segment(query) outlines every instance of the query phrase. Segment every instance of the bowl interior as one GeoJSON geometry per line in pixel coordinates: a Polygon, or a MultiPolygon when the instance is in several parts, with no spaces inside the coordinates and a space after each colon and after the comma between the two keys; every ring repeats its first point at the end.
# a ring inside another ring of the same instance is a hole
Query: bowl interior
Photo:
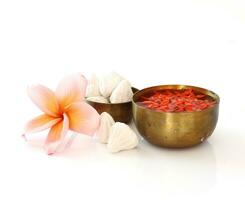
{"type": "MultiPolygon", "coordinates": [[[[204,94],[208,96],[207,97],[215,101],[217,105],[218,104],[219,104],[220,99],[218,95],[212,91],[210,90],[205,89],[200,87],[184,85],[158,85],[160,86],[155,86],[146,88],[138,91],[134,94],[133,99],[133,103],[140,107],[143,107],[139,104],[137,104],[141,101],[141,97],[144,96],[150,96],[154,93],[158,91],[160,91],[170,89],[182,90],[183,89],[191,89],[198,93],[204,94]]],[[[144,107],[146,109],[148,109],[149,108],[144,107]]],[[[198,111],[193,111],[196,112],[200,112],[198,111]]],[[[160,111],[155,111],[157,112],[159,112],[160,111]]],[[[151,110],[153,111],[154,111],[156,110],[151,110]]],[[[149,109],[150,110],[152,109],[149,109]]]]}

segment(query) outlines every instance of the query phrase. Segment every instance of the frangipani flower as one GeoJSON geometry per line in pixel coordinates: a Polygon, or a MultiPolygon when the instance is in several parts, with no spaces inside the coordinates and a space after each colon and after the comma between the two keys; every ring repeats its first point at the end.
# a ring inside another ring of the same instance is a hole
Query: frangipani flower
{"type": "Polygon", "coordinates": [[[100,117],[96,110],[88,104],[84,102],[84,98],[86,90],[87,82],[83,76],[79,74],[75,74],[66,77],[60,82],[55,92],[44,86],[40,85],[33,86],[28,89],[28,94],[31,99],[44,113],[28,122],[25,131],[24,136],[29,133],[39,132],[44,130],[50,128],[48,135],[45,142],[45,149],[49,155],[55,153],[60,144],[64,141],[65,136],[69,129],[76,132],[88,135],[93,135],[99,125],[99,121],[100,117]]]}

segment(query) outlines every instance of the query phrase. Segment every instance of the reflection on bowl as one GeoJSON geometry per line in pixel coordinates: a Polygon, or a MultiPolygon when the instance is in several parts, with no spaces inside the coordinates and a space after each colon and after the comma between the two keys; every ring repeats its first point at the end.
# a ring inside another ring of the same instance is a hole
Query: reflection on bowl
{"type": "Polygon", "coordinates": [[[219,103],[219,99],[218,95],[213,92],[206,89],[201,88],[192,86],[180,85],[162,85],[143,89],[135,93],[133,97],[133,117],[136,127],[141,135],[148,141],[153,144],[164,147],[176,148],[180,148],[193,146],[201,143],[207,139],[213,132],[216,126],[218,119],[219,103]],[[185,112],[161,112],[144,107],[138,103],[142,96],[146,96],[154,91],[165,90],[167,89],[173,89],[177,90],[186,89],[191,89],[195,91],[206,95],[216,101],[216,104],[212,107],[205,109],[201,111],[185,112]]]}
{"type": "MultiPolygon", "coordinates": [[[[86,102],[96,109],[99,114],[103,113],[101,112],[106,112],[110,114],[116,122],[119,122],[128,123],[131,121],[132,117],[132,102],[118,103],[102,103],[86,100],[86,102]]],[[[138,90],[139,89],[133,88],[132,89],[133,93],[137,92],[138,90]]]]}

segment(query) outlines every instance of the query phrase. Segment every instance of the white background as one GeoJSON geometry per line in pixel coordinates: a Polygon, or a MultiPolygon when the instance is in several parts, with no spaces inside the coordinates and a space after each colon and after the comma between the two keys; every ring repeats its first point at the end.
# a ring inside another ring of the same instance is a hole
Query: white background
{"type": "Polygon", "coordinates": [[[0,168],[0,199],[134,199],[244,199],[245,171],[245,95],[244,87],[245,83],[243,69],[245,65],[245,2],[241,0],[157,0],[144,1],[129,0],[119,1],[115,0],[85,1],[24,0],[20,1],[0,0],[0,86],[1,91],[0,168]],[[153,147],[143,140],[136,150],[114,154],[108,153],[105,146],[85,136],[79,136],[72,147],[64,152],[51,157],[46,155],[42,148],[42,142],[35,136],[44,138],[47,132],[43,132],[34,136],[32,142],[26,144],[21,137],[24,123],[41,112],[31,103],[26,94],[26,86],[35,83],[41,83],[53,89],[64,75],[79,71],[89,77],[92,72],[105,73],[113,70],[128,78],[134,86],[140,88],[161,84],[186,84],[204,87],[212,90],[219,94],[221,99],[219,123],[212,137],[201,146],[184,150],[170,150],[153,147]]]}

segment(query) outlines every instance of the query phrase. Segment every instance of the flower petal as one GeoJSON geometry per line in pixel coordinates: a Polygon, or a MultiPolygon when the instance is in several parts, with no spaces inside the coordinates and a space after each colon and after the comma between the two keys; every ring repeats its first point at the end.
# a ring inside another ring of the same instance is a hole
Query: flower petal
{"type": "Polygon", "coordinates": [[[28,94],[31,99],[42,111],[48,115],[55,117],[59,116],[60,112],[58,102],[55,96],[54,92],[53,92],[48,88],[41,85],[36,85],[28,88],[28,94]]]}
{"type": "Polygon", "coordinates": [[[63,110],[71,104],[75,102],[80,101],[84,98],[86,90],[87,82],[87,81],[84,76],[80,75],[82,74],[77,73],[66,77],[63,79],[61,81],[56,90],[56,95],[58,99],[60,105],[63,110]]]}
{"type": "Polygon", "coordinates": [[[48,135],[46,139],[45,146],[46,151],[48,155],[54,154],[59,148],[62,144],[64,140],[66,134],[69,128],[69,123],[68,118],[64,113],[63,118],[63,120],[58,123],[51,128],[48,135]]]}
{"type": "Polygon", "coordinates": [[[32,133],[41,131],[49,128],[56,124],[63,119],[61,118],[55,118],[45,114],[44,114],[35,118],[28,122],[25,129],[25,133],[32,133]]]}
{"type": "Polygon", "coordinates": [[[77,102],[79,103],[74,103],[70,105],[66,111],[66,113],[69,119],[69,128],[74,131],[80,133],[82,133],[88,135],[93,135],[96,130],[98,127],[100,119],[100,116],[95,109],[91,106],[84,102],[77,102]]]}

